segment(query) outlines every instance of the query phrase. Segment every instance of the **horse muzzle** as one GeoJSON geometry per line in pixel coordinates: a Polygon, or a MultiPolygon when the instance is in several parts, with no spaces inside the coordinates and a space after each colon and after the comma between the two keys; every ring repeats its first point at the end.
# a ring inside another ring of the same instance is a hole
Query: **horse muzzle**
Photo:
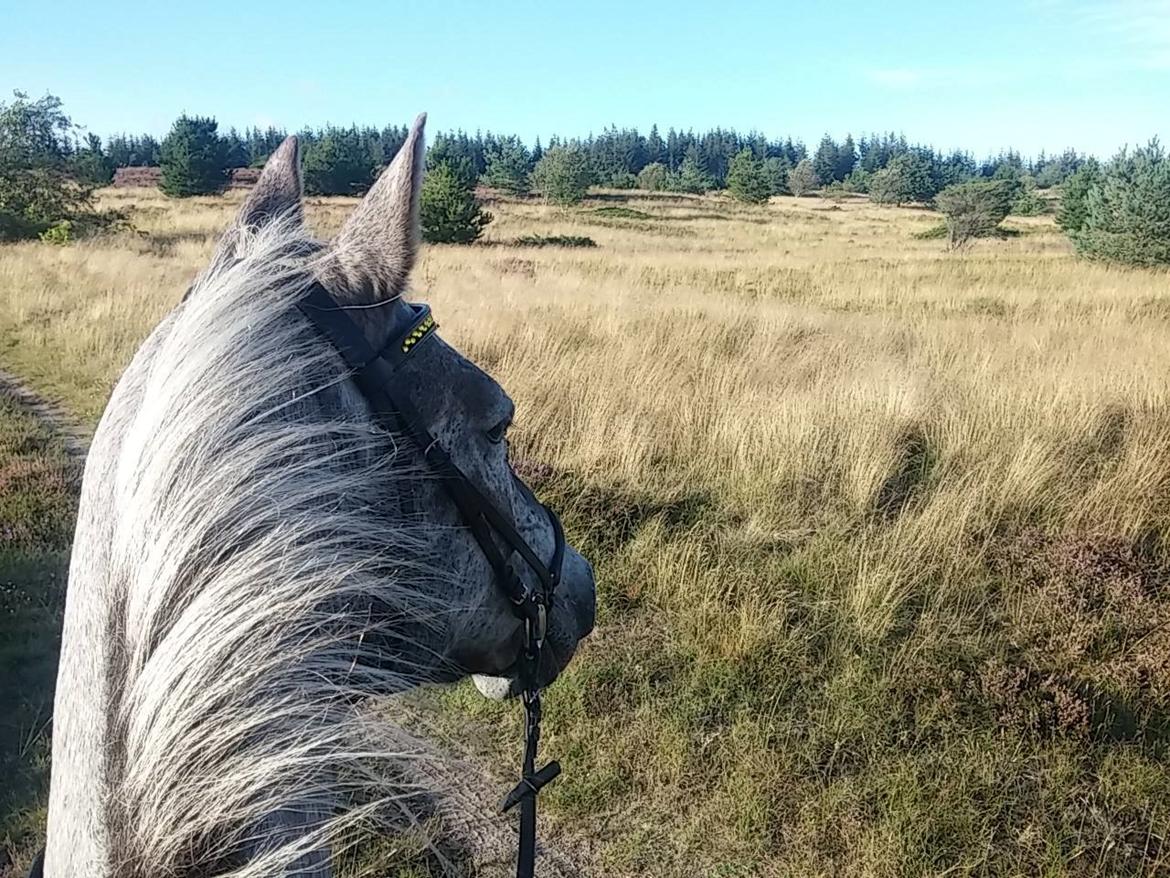
{"type": "MultiPolygon", "coordinates": [[[[579,643],[593,631],[596,611],[596,590],[592,567],[580,554],[570,547],[566,547],[561,582],[556,592],[548,622],[546,637],[538,670],[538,686],[545,687],[555,680],[572,659],[579,643]]],[[[474,675],[473,680],[478,690],[486,697],[498,700],[519,695],[522,687],[517,670],[512,668],[500,676],[474,675]]]]}

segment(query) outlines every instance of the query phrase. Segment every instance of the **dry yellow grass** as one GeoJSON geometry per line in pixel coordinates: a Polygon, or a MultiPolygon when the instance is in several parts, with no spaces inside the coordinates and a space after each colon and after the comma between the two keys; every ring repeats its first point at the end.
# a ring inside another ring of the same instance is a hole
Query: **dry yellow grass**
{"type": "MultiPolygon", "coordinates": [[[[649,875],[1160,874],[1170,872],[1170,775],[1165,766],[1170,726],[1170,605],[1162,547],[1170,533],[1170,276],[1078,262],[1049,219],[1011,220],[1021,235],[954,254],[911,235],[938,222],[929,212],[785,198],[751,209],[716,198],[611,194],[567,213],[532,202],[499,202],[483,246],[426,248],[415,277],[416,294],[431,301],[446,337],[495,374],[518,401],[517,453],[552,465],[544,490],[566,507],[568,527],[599,561],[602,623],[594,643],[551,695],[549,747],[564,755],[568,773],[550,798],[562,824],[602,838],[607,871],[649,875]],[[508,243],[523,235],[590,235],[597,249],[528,248],[508,243]],[[650,217],[624,219],[598,210],[618,202],[650,217]]],[[[127,210],[137,231],[62,248],[35,243],[0,247],[0,361],[92,424],[127,357],[207,259],[232,205],[219,197],[176,204],[150,192],[107,191],[102,204],[127,210]]],[[[458,691],[445,721],[470,713],[507,741],[515,719],[458,691]]],[[[309,221],[328,235],[353,202],[312,200],[309,221]]]]}

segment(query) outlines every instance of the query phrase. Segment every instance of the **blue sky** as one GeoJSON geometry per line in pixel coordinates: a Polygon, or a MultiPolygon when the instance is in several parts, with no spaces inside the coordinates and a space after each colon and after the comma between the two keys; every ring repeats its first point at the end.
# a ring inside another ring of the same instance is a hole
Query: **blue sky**
{"type": "Polygon", "coordinates": [[[483,128],[535,136],[586,134],[610,125],[705,127],[719,125],[815,141],[822,135],[896,129],[913,140],[985,154],[1010,145],[1029,153],[1071,146],[1101,155],[1159,133],[1170,138],[1170,0],[1018,0],[807,3],[578,0],[574,2],[418,2],[257,0],[137,3],[0,0],[0,89],[58,94],[75,120],[102,136],[119,131],[163,133],[180,111],[216,116],[224,127],[274,124],[292,129],[325,123],[406,123],[420,110],[429,112],[431,130],[483,128]]]}

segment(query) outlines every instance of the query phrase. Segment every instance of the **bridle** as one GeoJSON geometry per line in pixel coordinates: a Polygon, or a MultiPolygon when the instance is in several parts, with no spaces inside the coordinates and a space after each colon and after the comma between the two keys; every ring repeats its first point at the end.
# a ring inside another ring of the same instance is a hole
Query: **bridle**
{"type": "MultiPolygon", "coordinates": [[[[494,572],[496,580],[523,626],[523,649],[518,668],[525,719],[525,743],[521,780],[501,802],[504,813],[520,804],[520,825],[517,878],[533,878],[535,866],[536,804],[537,793],[561,773],[559,762],[551,761],[538,771],[535,766],[540,734],[541,710],[539,667],[555,590],[560,580],[565,548],[563,529],[556,514],[544,505],[554,536],[554,555],[547,566],[515,527],[514,523],[459,469],[438,439],[430,432],[396,373],[420,344],[433,336],[437,325],[427,305],[409,304],[414,316],[409,326],[380,350],[374,350],[358,326],[320,283],[313,284],[297,308],[337,350],[376,417],[387,427],[403,431],[414,441],[431,471],[438,476],[494,572]],[[518,554],[539,580],[539,588],[527,588],[511,561],[518,554]],[[497,538],[511,550],[506,554],[498,548],[497,538]]],[[[43,878],[43,849],[31,867],[29,878],[43,878]]]]}
{"type": "Polygon", "coordinates": [[[555,760],[536,770],[541,718],[539,669],[554,593],[561,577],[565,547],[564,531],[556,514],[544,505],[555,538],[552,560],[546,565],[503,512],[460,470],[438,439],[428,430],[405,385],[395,374],[419,346],[433,336],[437,326],[428,305],[408,303],[414,315],[410,325],[379,350],[374,350],[359,327],[319,282],[312,285],[297,308],[337,350],[376,417],[386,426],[406,433],[416,444],[430,470],[437,475],[494,572],[496,580],[523,626],[524,642],[518,669],[525,717],[525,743],[521,780],[503,799],[502,812],[520,805],[520,827],[517,878],[533,878],[535,865],[536,801],[539,790],[559,776],[562,767],[555,760]],[[539,581],[539,588],[527,587],[512,562],[519,555],[539,581]],[[497,538],[511,551],[500,551],[497,538]]]}

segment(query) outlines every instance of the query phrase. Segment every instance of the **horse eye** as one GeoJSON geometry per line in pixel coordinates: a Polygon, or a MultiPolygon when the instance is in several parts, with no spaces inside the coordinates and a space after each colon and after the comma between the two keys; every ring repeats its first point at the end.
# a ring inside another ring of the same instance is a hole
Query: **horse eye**
{"type": "Polygon", "coordinates": [[[486,432],[487,439],[494,444],[499,444],[505,439],[507,431],[511,423],[511,419],[509,418],[504,420],[486,432]]]}

